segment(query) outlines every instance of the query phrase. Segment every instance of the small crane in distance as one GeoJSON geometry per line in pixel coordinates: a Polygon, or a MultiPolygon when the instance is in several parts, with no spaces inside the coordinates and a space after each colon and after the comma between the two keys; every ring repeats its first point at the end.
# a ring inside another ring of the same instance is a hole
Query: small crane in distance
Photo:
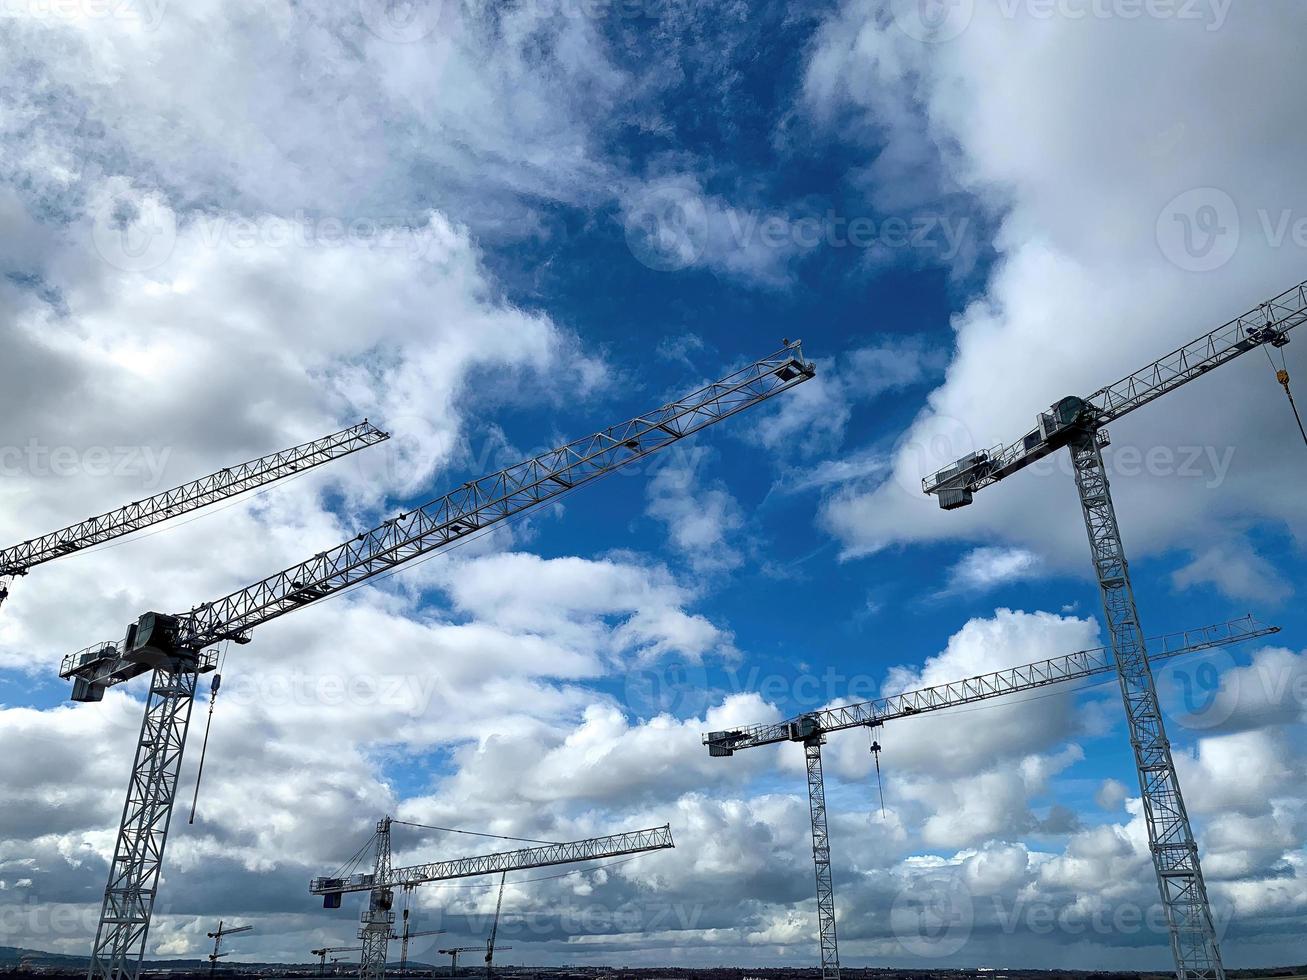
{"type": "Polygon", "coordinates": [[[252,931],[254,927],[249,925],[239,927],[225,928],[224,923],[220,920],[217,930],[207,934],[208,938],[214,939],[214,947],[212,953],[208,957],[210,964],[209,976],[213,978],[219,958],[228,954],[221,950],[221,944],[224,937],[252,931]]]}

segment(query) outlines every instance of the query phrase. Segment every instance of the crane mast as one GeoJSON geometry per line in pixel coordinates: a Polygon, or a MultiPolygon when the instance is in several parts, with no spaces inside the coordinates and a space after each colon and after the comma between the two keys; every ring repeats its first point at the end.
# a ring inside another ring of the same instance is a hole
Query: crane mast
{"type": "MultiPolygon", "coordinates": [[[[1107,646],[873,700],[813,711],[782,722],[761,724],[704,734],[703,741],[712,757],[729,757],[739,750],[793,741],[804,746],[817,891],[819,939],[823,980],[838,980],[840,972],[821,750],[829,733],[858,728],[876,728],[888,721],[1029,691],[1064,682],[1110,673],[1116,669],[1107,646]]],[[[1154,661],[1224,646],[1278,633],[1279,627],[1261,625],[1252,616],[1153,638],[1154,661]]]]}
{"type": "Polygon", "coordinates": [[[493,960],[498,927],[506,882],[507,870],[501,873],[495,912],[492,928],[487,943],[487,949],[485,959],[487,980],[491,979],[493,968],[493,960]]]}
{"type": "MultiPolygon", "coordinates": [[[[675,847],[669,826],[582,840],[418,865],[395,869],[390,866],[390,830],[393,818],[387,817],[377,824],[375,868],[371,874],[356,874],[349,877],[319,877],[310,882],[310,894],[323,896],[323,908],[340,908],[343,893],[368,892],[368,904],[363,911],[360,936],[364,941],[360,970],[361,980],[380,980],[384,975],[388,939],[392,937],[394,914],[390,910],[394,888],[412,888],[425,883],[501,873],[501,903],[503,877],[508,871],[547,867],[646,853],[675,847]]],[[[488,970],[493,957],[494,938],[498,922],[497,907],[494,930],[485,950],[488,970]]]]}
{"type": "Polygon", "coordinates": [[[975,492],[1062,448],[1068,448],[1126,714],[1158,886],[1166,918],[1178,980],[1226,980],[1198,853],[1161,714],[1102,451],[1108,440],[1105,425],[1255,349],[1287,345],[1290,331],[1307,319],[1307,285],[1306,281],[1121,380],[1084,398],[1069,396],[1038,417],[1038,426],[1019,441],[989,452],[973,453],[923,480],[923,492],[936,496],[942,509],[950,510],[971,504],[975,492]]]}
{"type": "Polygon", "coordinates": [[[138,531],[352,453],[388,439],[389,435],[365,420],[361,423],[312,441],[231,467],[227,467],[196,480],[16,545],[0,550],[0,603],[5,597],[3,579],[25,575],[32,568],[138,531]]]}
{"type": "Polygon", "coordinates": [[[793,342],[778,351],[658,409],[464,485],[457,490],[389,520],[339,546],[220,599],[172,616],[149,611],[129,626],[123,641],[98,643],[64,658],[60,674],[73,682],[72,700],[99,701],[107,688],[152,670],[151,685],[87,979],[134,980],[143,957],[198,675],[216,669],[216,654],[206,646],[224,640],[247,643],[255,626],[338,593],[530,510],[809,380],[816,368],[802,358],[801,344],[793,342]]]}
{"type": "MultiPolygon", "coordinates": [[[[362,952],[360,960],[360,977],[364,980],[382,980],[387,957],[388,942],[392,935],[395,919],[393,908],[393,889],[386,887],[372,888],[367,907],[362,911],[359,938],[362,943],[362,952]]],[[[391,854],[391,818],[387,816],[377,824],[374,873],[376,880],[383,880],[389,875],[391,854]]]]}

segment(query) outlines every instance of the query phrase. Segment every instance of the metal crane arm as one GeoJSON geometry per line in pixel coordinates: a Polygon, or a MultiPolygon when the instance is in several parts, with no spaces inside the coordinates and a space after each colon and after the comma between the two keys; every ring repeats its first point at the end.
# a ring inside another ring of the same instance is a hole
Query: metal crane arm
{"type": "Polygon", "coordinates": [[[205,646],[226,639],[244,643],[255,626],[345,589],[539,505],[810,379],[816,368],[803,360],[798,341],[770,356],[660,408],[462,486],[458,490],[395,517],[341,545],[225,597],[174,617],[148,612],[120,645],[104,642],[64,658],[60,676],[77,679],[73,699],[94,699],[105,687],[155,667],[192,657],[205,646]]]}
{"type": "Polygon", "coordinates": [[[388,439],[389,435],[366,421],[324,437],[232,467],[223,469],[191,482],[0,551],[0,576],[22,575],[35,566],[94,546],[281,479],[388,439]]]}
{"type": "MultiPolygon", "coordinates": [[[[817,735],[859,727],[870,727],[895,719],[1031,690],[1054,684],[1116,671],[1111,647],[1100,647],[963,680],[864,702],[812,712],[786,721],[706,734],[702,737],[712,756],[731,756],[736,750],[791,741],[803,742],[817,735]]],[[[1280,627],[1266,626],[1249,617],[1152,638],[1148,642],[1151,662],[1278,633],[1280,627]]]]}
{"type": "Polygon", "coordinates": [[[1268,344],[1278,347],[1289,343],[1288,331],[1307,321],[1307,282],[1304,282],[1122,379],[1083,398],[1066,397],[1038,417],[1037,426],[1020,441],[986,451],[974,452],[922,480],[923,491],[938,496],[941,508],[952,509],[969,504],[973,494],[1069,444],[1077,432],[1097,429],[1243,354],[1268,344]]]}
{"type": "Polygon", "coordinates": [[[239,927],[231,928],[221,928],[217,931],[208,933],[209,938],[223,937],[251,931],[255,928],[252,924],[239,927]]]}
{"type": "Polygon", "coordinates": [[[393,869],[379,875],[375,873],[357,874],[347,878],[314,878],[310,885],[310,894],[329,895],[415,885],[428,882],[543,867],[637,854],[675,847],[669,826],[578,841],[393,869]]]}

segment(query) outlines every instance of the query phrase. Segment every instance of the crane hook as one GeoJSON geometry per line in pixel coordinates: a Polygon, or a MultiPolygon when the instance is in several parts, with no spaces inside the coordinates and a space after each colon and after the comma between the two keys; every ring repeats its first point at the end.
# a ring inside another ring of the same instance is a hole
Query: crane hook
{"type": "Polygon", "coordinates": [[[1290,387],[1290,379],[1289,372],[1284,368],[1277,370],[1276,376],[1277,380],[1282,386],[1288,399],[1305,444],[1307,444],[1307,428],[1305,428],[1290,387]]]}

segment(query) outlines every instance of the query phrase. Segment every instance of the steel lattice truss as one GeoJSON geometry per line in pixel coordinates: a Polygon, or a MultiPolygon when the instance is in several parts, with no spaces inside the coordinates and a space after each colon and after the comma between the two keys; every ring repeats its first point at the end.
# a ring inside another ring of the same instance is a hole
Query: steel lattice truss
{"type": "Polygon", "coordinates": [[[88,977],[133,976],[143,949],[155,900],[185,742],[185,736],[198,676],[191,671],[156,670],[153,674],[127,797],[105,893],[88,977]]]}
{"type": "MultiPolygon", "coordinates": [[[[362,980],[382,980],[388,955],[388,943],[393,933],[395,914],[393,910],[393,893],[389,888],[379,887],[372,891],[368,905],[363,909],[358,937],[362,942],[359,974],[362,980]]],[[[391,820],[387,817],[378,824],[375,853],[375,879],[384,879],[389,875],[391,859],[391,820]]]]}
{"type": "Polygon", "coordinates": [[[1260,305],[1255,309],[1176,350],[1143,369],[1099,390],[1085,399],[1095,410],[1100,424],[1107,424],[1234,358],[1269,343],[1275,347],[1287,343],[1289,331],[1307,321],[1307,281],[1260,305]]]}
{"type": "Polygon", "coordinates": [[[821,752],[822,736],[814,736],[804,743],[807,778],[809,794],[811,827],[818,910],[819,939],[823,980],[839,980],[840,974],[832,873],[821,752]]]}
{"type": "Polygon", "coordinates": [[[412,886],[428,882],[544,867],[629,855],[675,847],[669,826],[589,839],[392,869],[382,873],[357,874],[346,878],[314,878],[310,885],[310,893],[324,895],[412,886]]]}
{"type": "Polygon", "coordinates": [[[1179,980],[1221,980],[1225,977],[1198,854],[1167,741],[1101,451],[1107,440],[1106,424],[1248,352],[1265,346],[1282,347],[1289,342],[1289,332],[1307,319],[1307,283],[1301,283],[1255,309],[1084,399],[1070,395],[1038,416],[1036,428],[1019,441],[994,451],[973,453],[923,480],[923,491],[936,495],[941,508],[950,510],[972,504],[974,491],[988,486],[1065,446],[1069,449],[1127,716],[1159,887],[1167,918],[1179,980]]]}
{"type": "Polygon", "coordinates": [[[31,568],[173,518],[281,479],[388,439],[389,435],[366,421],[313,441],[215,472],[197,480],[0,551],[0,576],[21,575],[31,568]]]}
{"type": "Polygon", "coordinates": [[[1180,980],[1220,980],[1224,973],[1196,843],[1189,822],[1164,725],[1139,619],[1100,447],[1091,432],[1071,447],[1074,470],[1126,711],[1140,783],[1152,854],[1180,980]]]}
{"type": "MultiPolygon", "coordinates": [[[[802,743],[805,751],[818,905],[819,936],[824,980],[839,977],[837,941],[821,753],[826,734],[858,727],[876,728],[885,722],[1116,671],[1113,648],[1103,647],[879,699],[807,713],[785,721],[705,734],[702,739],[712,756],[729,757],[737,750],[789,741],[802,743]]],[[[1150,641],[1158,651],[1150,660],[1159,660],[1279,633],[1279,627],[1262,625],[1250,617],[1157,637],[1150,641]]]]}
{"type": "Polygon", "coordinates": [[[787,342],[785,348],[658,410],[475,481],[408,514],[403,514],[339,547],[227,597],[174,617],[149,612],[131,627],[121,644],[101,643],[65,658],[60,675],[73,680],[74,700],[99,701],[105,688],[150,670],[189,678],[186,710],[175,714],[169,736],[137,755],[132,775],[132,794],[139,788],[151,801],[161,833],[148,853],[136,846],[131,801],[120,830],[118,846],[126,871],[115,870],[105,899],[100,932],[112,936],[112,954],[93,961],[90,979],[134,977],[143,956],[153,894],[175,792],[175,772],[167,746],[175,743],[179,762],[197,673],[213,669],[214,656],[203,647],[220,639],[247,641],[254,626],[345,589],[550,500],[570,490],[642,458],[708,426],[754,406],[813,377],[816,368],[803,360],[800,344],[787,342]],[[131,929],[118,928],[123,904],[143,909],[131,929]],[[115,896],[120,880],[131,890],[130,900],[115,896]]]}
{"type": "MultiPolygon", "coordinates": [[[[803,359],[796,343],[741,370],[658,409],[480,479],[395,518],[339,546],[220,599],[179,615],[178,646],[195,650],[224,639],[245,640],[253,627],[347,588],[551,500],[579,486],[643,458],[675,442],[808,380],[815,372],[803,359]]],[[[116,684],[113,658],[83,656],[89,651],[102,651],[113,643],[100,643],[64,661],[63,677],[76,675],[93,684],[116,684]]]]}
{"type": "MultiPolygon", "coordinates": [[[[1085,397],[1079,424],[1100,428],[1239,356],[1267,345],[1282,346],[1289,341],[1288,332],[1307,321],[1307,282],[1304,282],[1122,379],[1085,397]]],[[[1040,427],[1024,439],[986,451],[976,452],[922,480],[924,492],[932,494],[983,489],[1069,444],[1073,432],[1050,413],[1043,414],[1040,427]]]]}
{"type": "MultiPolygon", "coordinates": [[[[755,725],[703,735],[703,741],[714,755],[730,755],[736,750],[804,739],[812,730],[828,733],[860,727],[874,727],[891,720],[1042,688],[1046,686],[1115,672],[1116,668],[1111,647],[1099,647],[1016,667],[873,700],[819,710],[782,722],[755,725]]],[[[1157,661],[1278,633],[1279,627],[1265,626],[1250,616],[1204,627],[1149,638],[1149,661],[1157,661]]]]}

